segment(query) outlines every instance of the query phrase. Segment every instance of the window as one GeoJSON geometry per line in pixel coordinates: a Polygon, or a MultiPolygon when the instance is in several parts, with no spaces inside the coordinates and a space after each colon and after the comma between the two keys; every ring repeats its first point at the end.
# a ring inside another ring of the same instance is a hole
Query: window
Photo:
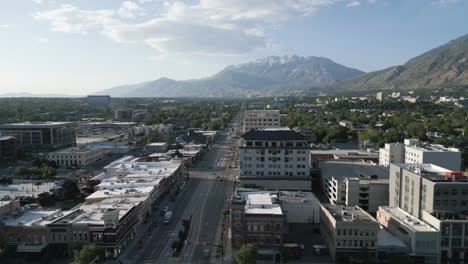
{"type": "Polygon", "coordinates": [[[275,226],[275,230],[277,231],[281,231],[281,224],[277,223],[275,226]]]}
{"type": "Polygon", "coordinates": [[[271,227],[270,223],[266,223],[265,226],[265,231],[271,231],[271,227]]]}

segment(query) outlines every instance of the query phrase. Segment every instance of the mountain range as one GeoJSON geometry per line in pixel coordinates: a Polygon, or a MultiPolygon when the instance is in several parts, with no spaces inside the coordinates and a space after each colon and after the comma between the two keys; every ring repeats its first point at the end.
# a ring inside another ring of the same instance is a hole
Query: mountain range
{"type": "Polygon", "coordinates": [[[320,88],[329,92],[362,91],[377,91],[386,90],[399,91],[406,90],[425,89],[431,91],[445,89],[449,89],[461,91],[466,94],[468,90],[468,33],[458,38],[422,54],[410,60],[404,64],[387,68],[383,70],[367,73],[350,79],[331,82],[320,88]]]}
{"type": "Polygon", "coordinates": [[[236,66],[229,66],[208,78],[178,81],[167,78],[161,78],[157,80],[137,84],[120,86],[97,92],[96,94],[108,94],[114,97],[247,97],[279,95],[293,93],[306,87],[322,85],[331,81],[342,80],[360,75],[365,72],[338,64],[329,59],[321,57],[302,57],[295,55],[291,56],[272,56],[236,66]]]}

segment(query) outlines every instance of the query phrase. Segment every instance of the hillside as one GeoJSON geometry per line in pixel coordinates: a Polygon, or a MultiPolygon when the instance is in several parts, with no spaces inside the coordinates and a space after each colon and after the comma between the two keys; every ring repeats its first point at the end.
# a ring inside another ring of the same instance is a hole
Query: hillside
{"type": "Polygon", "coordinates": [[[459,90],[468,89],[468,34],[440,46],[410,60],[403,65],[390,67],[386,69],[361,75],[347,80],[333,82],[325,85],[325,90],[338,92],[343,91],[402,90],[429,89],[433,90],[442,89],[452,89],[459,90]]]}

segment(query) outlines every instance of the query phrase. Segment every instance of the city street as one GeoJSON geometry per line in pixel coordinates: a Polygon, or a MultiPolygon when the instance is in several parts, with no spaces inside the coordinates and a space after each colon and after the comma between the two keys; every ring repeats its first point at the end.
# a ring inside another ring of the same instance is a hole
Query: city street
{"type": "MultiPolygon", "coordinates": [[[[169,205],[174,214],[172,221],[167,225],[162,224],[162,216],[158,213],[153,214],[153,219],[149,223],[158,222],[155,228],[148,224],[143,229],[141,238],[136,237],[135,242],[128,246],[119,259],[123,263],[221,263],[220,259],[216,261],[217,248],[208,244],[220,244],[220,229],[223,213],[226,208],[226,200],[230,198],[233,190],[235,178],[238,174],[238,169],[235,168],[235,160],[237,156],[237,142],[229,137],[228,132],[221,132],[215,145],[213,144],[196,167],[189,170],[190,179],[175,201],[169,205]],[[172,242],[177,239],[178,232],[183,229],[181,219],[188,219],[192,218],[188,240],[192,243],[185,245],[179,257],[172,257],[172,242]],[[137,241],[141,239],[142,245],[137,241]],[[202,247],[204,241],[207,245],[202,247]]],[[[160,205],[159,209],[166,205],[167,201],[160,205]]]]}

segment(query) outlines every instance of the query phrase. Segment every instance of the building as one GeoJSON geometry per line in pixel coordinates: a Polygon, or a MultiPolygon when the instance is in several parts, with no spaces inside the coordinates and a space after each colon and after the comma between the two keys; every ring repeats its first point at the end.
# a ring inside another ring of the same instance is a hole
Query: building
{"type": "Polygon", "coordinates": [[[118,110],[114,110],[114,116],[113,120],[118,121],[130,121],[133,119],[134,115],[134,111],[131,109],[116,109],[118,110]]]}
{"type": "Polygon", "coordinates": [[[400,209],[415,217],[420,221],[436,229],[439,233],[437,244],[439,250],[437,253],[441,263],[445,263],[451,259],[468,259],[465,252],[468,252],[468,215],[467,211],[468,205],[468,179],[462,172],[452,171],[433,164],[390,164],[390,184],[389,189],[390,208],[400,208],[400,209]]]}
{"type": "Polygon", "coordinates": [[[283,245],[284,235],[284,216],[281,207],[278,203],[278,195],[267,192],[249,192],[245,193],[236,193],[231,200],[231,221],[232,243],[233,247],[238,248],[245,244],[252,244],[259,248],[259,253],[266,255],[273,255],[277,253],[279,248],[283,245]]]}
{"type": "Polygon", "coordinates": [[[269,128],[271,129],[251,130],[241,136],[240,145],[240,183],[243,184],[260,186],[267,189],[280,190],[296,190],[311,191],[311,185],[309,163],[309,146],[305,136],[287,128],[269,128]]]}
{"type": "Polygon", "coordinates": [[[443,167],[455,171],[460,171],[462,164],[461,152],[457,149],[453,148],[446,148],[441,145],[431,144],[421,144],[419,140],[415,139],[405,139],[404,144],[396,143],[385,144],[385,147],[380,149],[379,158],[379,164],[387,167],[392,163],[429,163],[443,167]]]}
{"type": "Polygon", "coordinates": [[[354,259],[359,258],[363,249],[366,250],[369,257],[377,259],[377,243],[379,230],[380,228],[378,222],[368,213],[358,206],[348,206],[324,204],[321,205],[320,232],[322,238],[329,249],[330,255],[333,260],[340,263],[347,263],[354,259]]]}
{"type": "Polygon", "coordinates": [[[154,143],[150,143],[145,146],[145,150],[148,152],[164,153],[165,152],[168,150],[168,144],[164,142],[152,142],[154,143]]]}
{"type": "Polygon", "coordinates": [[[86,99],[87,102],[89,106],[93,107],[102,108],[109,108],[110,106],[110,98],[112,98],[108,95],[88,95],[86,99]]]}
{"type": "Polygon", "coordinates": [[[380,101],[383,101],[384,97],[383,98],[383,93],[382,92],[378,92],[376,95],[376,99],[380,101]]]}
{"type": "Polygon", "coordinates": [[[452,148],[446,148],[441,145],[436,145],[432,144],[428,145],[420,144],[419,140],[405,140],[405,163],[430,163],[436,165],[455,171],[459,171],[461,168],[461,153],[458,149],[452,148]]]}
{"type": "Polygon", "coordinates": [[[3,215],[11,213],[19,210],[20,208],[20,201],[18,200],[9,200],[7,201],[0,201],[0,216],[3,215]]]}
{"type": "Polygon", "coordinates": [[[388,205],[389,189],[388,168],[360,161],[337,160],[320,161],[322,189],[331,204],[336,205],[342,205],[351,206],[358,205],[363,209],[370,212],[376,212],[379,206],[384,205],[388,205]]]}
{"type": "Polygon", "coordinates": [[[85,167],[103,158],[103,150],[99,148],[85,148],[71,147],[73,148],[68,148],[48,153],[46,158],[51,161],[55,161],[57,165],[67,167],[76,166],[81,167],[85,167]]]}
{"type": "Polygon", "coordinates": [[[104,142],[95,142],[86,144],[84,147],[90,149],[94,148],[96,149],[100,149],[105,153],[123,154],[128,152],[130,151],[130,147],[127,143],[123,142],[111,142],[108,141],[104,142]]]}
{"type": "Polygon", "coordinates": [[[397,143],[386,143],[384,147],[385,148],[380,148],[379,155],[379,165],[381,165],[387,167],[392,163],[400,163],[404,162],[405,156],[405,148],[403,144],[397,143]]]}
{"type": "Polygon", "coordinates": [[[319,165],[321,161],[326,160],[349,160],[364,161],[373,163],[377,163],[379,158],[378,153],[373,151],[372,149],[363,150],[353,149],[352,150],[346,149],[311,149],[310,152],[310,168],[315,169],[319,169],[319,165]]]}
{"type": "Polygon", "coordinates": [[[408,213],[401,209],[396,207],[380,206],[377,212],[377,219],[380,225],[381,225],[392,234],[404,241],[407,246],[410,255],[414,256],[416,263],[438,263],[439,248],[438,244],[439,236],[439,231],[435,228],[408,213]]]}
{"type": "Polygon", "coordinates": [[[75,128],[72,122],[20,122],[22,123],[2,124],[0,126],[0,136],[14,136],[16,139],[16,144],[18,148],[38,151],[59,149],[74,146],[76,143],[75,128]]]}
{"type": "Polygon", "coordinates": [[[17,158],[16,142],[16,138],[11,136],[0,136],[0,159],[13,159],[13,160],[17,158]]]}
{"type": "Polygon", "coordinates": [[[280,119],[280,114],[279,110],[248,110],[243,113],[242,130],[244,133],[253,129],[270,128],[277,128],[281,126],[280,119]]]}

